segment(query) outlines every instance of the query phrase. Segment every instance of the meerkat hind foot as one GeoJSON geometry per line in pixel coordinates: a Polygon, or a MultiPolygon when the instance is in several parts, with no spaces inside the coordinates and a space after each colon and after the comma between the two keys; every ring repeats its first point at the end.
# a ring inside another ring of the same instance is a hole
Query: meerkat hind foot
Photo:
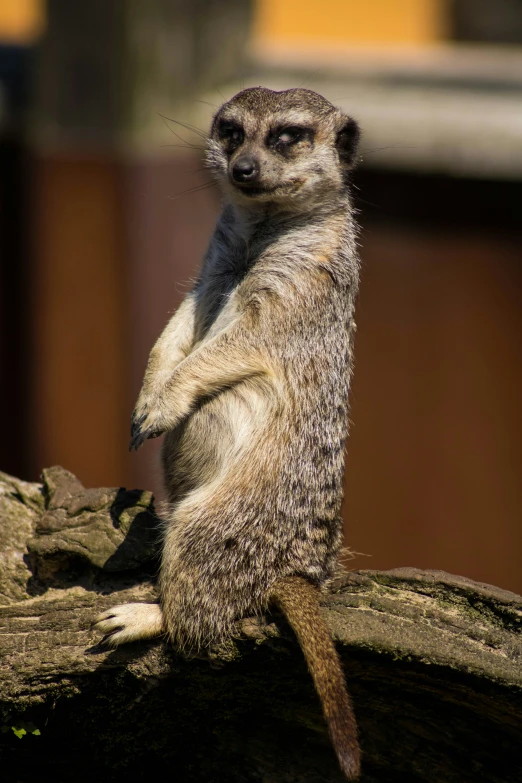
{"type": "Polygon", "coordinates": [[[164,632],[163,614],[161,608],[158,604],[142,603],[132,603],[115,606],[98,616],[94,624],[94,629],[104,635],[103,641],[110,646],[114,646],[133,641],[150,638],[160,635],[164,632]]]}

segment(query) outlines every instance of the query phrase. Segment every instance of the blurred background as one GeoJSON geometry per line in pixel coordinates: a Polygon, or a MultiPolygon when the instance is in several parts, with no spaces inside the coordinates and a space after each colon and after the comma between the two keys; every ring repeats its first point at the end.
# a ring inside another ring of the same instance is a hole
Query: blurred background
{"type": "Polygon", "coordinates": [[[217,106],[243,87],[261,84],[278,90],[299,85],[317,90],[358,119],[363,128],[362,163],[353,177],[356,206],[360,210],[362,270],[344,513],[347,546],[362,554],[348,564],[356,568],[389,568],[406,565],[447,570],[522,593],[522,227],[522,3],[518,0],[183,0],[0,0],[0,399],[2,415],[0,469],[34,482],[43,467],[58,463],[74,472],[86,486],[141,486],[162,495],[157,441],[148,442],[137,455],[127,453],[129,420],[151,346],[193,279],[219,211],[219,197],[202,165],[203,135],[217,106]]]}

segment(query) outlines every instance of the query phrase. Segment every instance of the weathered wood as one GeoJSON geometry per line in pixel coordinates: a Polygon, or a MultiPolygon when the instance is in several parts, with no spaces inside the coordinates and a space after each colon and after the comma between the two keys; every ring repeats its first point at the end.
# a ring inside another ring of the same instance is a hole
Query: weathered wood
{"type": "MultiPolygon", "coordinates": [[[[86,490],[73,475],[58,467],[45,471],[42,486],[0,475],[0,711],[2,769],[9,780],[55,779],[61,781],[141,779],[158,773],[177,781],[247,781],[311,783],[341,781],[309,676],[296,643],[283,620],[276,616],[242,621],[235,642],[210,652],[205,659],[181,660],[161,641],[129,645],[114,652],[102,647],[90,626],[96,613],[127,600],[152,600],[154,593],[152,578],[157,567],[157,522],[150,493],[117,489],[86,490]]],[[[364,752],[364,781],[503,782],[522,780],[522,597],[449,574],[406,568],[388,572],[354,572],[339,580],[324,601],[324,614],[337,640],[360,725],[364,752]]]]}

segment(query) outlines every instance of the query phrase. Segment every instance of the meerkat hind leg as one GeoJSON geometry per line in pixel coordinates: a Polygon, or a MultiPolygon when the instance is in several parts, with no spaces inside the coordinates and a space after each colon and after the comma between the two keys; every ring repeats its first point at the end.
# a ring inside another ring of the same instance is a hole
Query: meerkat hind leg
{"type": "Polygon", "coordinates": [[[117,646],[121,644],[142,639],[151,638],[160,635],[165,631],[163,614],[161,608],[158,604],[142,603],[130,603],[113,607],[97,617],[94,625],[94,629],[104,634],[104,641],[111,646],[117,646]]]}

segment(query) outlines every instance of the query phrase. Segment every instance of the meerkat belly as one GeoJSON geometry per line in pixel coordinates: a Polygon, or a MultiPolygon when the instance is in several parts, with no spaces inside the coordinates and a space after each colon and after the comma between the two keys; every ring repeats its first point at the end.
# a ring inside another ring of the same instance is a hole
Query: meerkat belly
{"type": "Polygon", "coordinates": [[[163,462],[168,496],[171,501],[179,501],[188,494],[203,487],[214,486],[235,466],[246,459],[246,453],[254,448],[257,435],[261,430],[269,415],[269,406],[262,391],[254,381],[226,390],[203,404],[179,427],[166,435],[163,451],[163,462]]]}

